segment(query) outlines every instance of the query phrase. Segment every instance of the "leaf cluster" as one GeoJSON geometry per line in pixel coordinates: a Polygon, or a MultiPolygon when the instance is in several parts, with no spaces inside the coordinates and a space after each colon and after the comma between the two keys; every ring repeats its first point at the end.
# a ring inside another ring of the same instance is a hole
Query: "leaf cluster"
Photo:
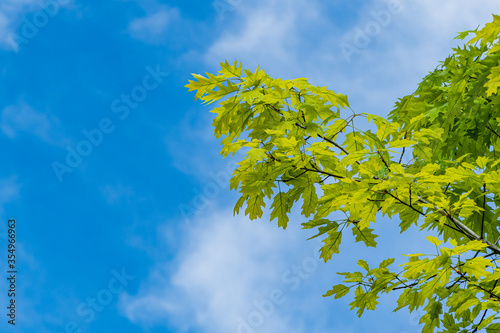
{"type": "Polygon", "coordinates": [[[500,269],[496,268],[499,253],[500,175],[498,169],[500,162],[500,96],[500,16],[495,16],[483,29],[461,33],[458,38],[473,37],[466,45],[458,48],[421,82],[414,93],[399,99],[387,118],[352,111],[345,95],[312,85],[304,78],[290,80],[274,79],[258,68],[254,71],[243,69],[241,64],[224,62],[217,74],[197,75],[187,86],[205,104],[218,102],[213,123],[215,136],[222,139],[221,154],[225,157],[240,150],[245,151],[245,158],[238,164],[230,183],[241,195],[234,208],[236,214],[241,210],[252,219],[260,218],[268,201],[272,218],[279,226],[286,229],[292,207],[297,204],[308,221],[303,223],[304,229],[316,229],[323,240],[320,256],[326,261],[339,252],[343,238],[351,237],[369,247],[377,246],[376,220],[382,216],[397,218],[402,233],[414,224],[424,231],[435,231],[441,239],[427,238],[436,245],[436,255],[411,254],[398,272],[388,269],[395,259],[386,259],[374,269],[362,260],[358,261],[361,272],[341,273],[345,281],[333,287],[325,296],[343,297],[353,290],[354,299],[351,305],[361,317],[364,310],[375,310],[379,294],[400,290],[397,310],[406,307],[411,311],[422,307],[426,313],[421,319],[425,332],[434,332],[437,327],[443,332],[474,332],[484,328],[489,332],[500,332],[500,324],[496,322],[500,299],[500,269]],[[373,130],[360,130],[371,122],[373,130]]]}

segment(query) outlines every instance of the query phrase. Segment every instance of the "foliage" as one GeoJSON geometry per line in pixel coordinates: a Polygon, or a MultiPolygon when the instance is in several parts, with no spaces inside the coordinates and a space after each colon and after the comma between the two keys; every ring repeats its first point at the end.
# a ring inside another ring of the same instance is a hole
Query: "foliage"
{"type": "Polygon", "coordinates": [[[353,292],[352,308],[361,316],[364,311],[375,309],[379,295],[400,290],[396,311],[406,307],[411,311],[423,307],[423,332],[473,332],[484,329],[488,332],[500,332],[500,323],[496,322],[500,308],[500,268],[496,267],[499,256],[500,174],[498,170],[500,162],[500,99],[497,91],[500,86],[500,16],[493,15],[493,21],[480,30],[463,32],[456,38],[463,39],[472,34],[472,39],[463,47],[459,47],[434,70],[425,77],[413,94],[400,98],[386,120],[379,116],[353,112],[346,96],[311,84],[304,78],[290,80],[274,79],[258,68],[253,72],[235,63],[224,62],[218,74],[196,75],[187,85],[205,104],[220,103],[211,111],[217,114],[213,122],[216,138],[223,137],[221,154],[225,157],[243,148],[246,154],[230,181],[231,187],[242,194],[234,209],[236,214],[243,208],[251,220],[261,217],[267,200],[271,202],[271,217],[281,228],[286,228],[292,206],[300,204],[302,213],[308,220],[302,227],[317,229],[324,242],[320,256],[326,261],[340,251],[341,242],[351,231],[355,240],[369,247],[376,247],[375,221],[382,216],[399,217],[401,233],[414,224],[424,230],[437,232],[440,238],[427,237],[436,247],[435,255],[409,254],[406,264],[390,270],[393,258],[386,259],[376,267],[369,267],[365,261],[359,260],[360,271],[341,274],[345,283],[334,286],[325,296],[343,297],[353,292]],[[372,130],[360,130],[356,124],[362,120],[370,122],[372,130]],[[335,220],[331,217],[339,212],[345,215],[345,219],[335,220]]]}

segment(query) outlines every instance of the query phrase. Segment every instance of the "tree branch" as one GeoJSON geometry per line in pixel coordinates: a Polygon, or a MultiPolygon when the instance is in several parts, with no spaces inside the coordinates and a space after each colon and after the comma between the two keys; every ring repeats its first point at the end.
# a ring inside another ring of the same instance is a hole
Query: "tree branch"
{"type": "Polygon", "coordinates": [[[484,182],[483,187],[483,208],[481,226],[481,238],[484,238],[484,229],[485,215],[486,209],[485,211],[486,203],[486,185],[484,182]]]}
{"type": "MultiPolygon", "coordinates": [[[[343,147],[332,140],[329,139],[319,134],[318,133],[318,137],[319,137],[326,141],[330,143],[339,149],[347,155],[351,154],[344,148],[343,147]]],[[[359,166],[361,163],[360,161],[356,161],[356,162],[359,166]]]]}
{"type": "Polygon", "coordinates": [[[423,216],[426,216],[426,214],[412,206],[407,203],[404,202],[400,199],[389,192],[388,191],[384,191],[384,193],[389,195],[395,199],[402,204],[410,208],[418,213],[423,216]]]}
{"type": "Polygon", "coordinates": [[[463,231],[465,235],[472,239],[480,241],[488,245],[489,249],[498,254],[500,254],[500,247],[479,236],[473,231],[465,225],[459,220],[454,217],[448,212],[444,209],[442,209],[432,204],[424,199],[421,198],[417,201],[429,205],[433,205],[435,210],[444,216],[445,216],[458,227],[463,231]]]}
{"type": "MultiPolygon", "coordinates": [[[[434,205],[422,198],[419,198],[417,202],[434,206],[434,209],[456,225],[458,229],[469,238],[480,241],[487,244],[488,248],[497,254],[500,254],[500,247],[483,238],[483,226],[481,232],[481,236],[478,235],[459,220],[452,216],[449,212],[434,205]]],[[[316,172],[339,179],[344,179],[345,177],[328,173],[321,170],[311,163],[314,169],[302,168],[303,170],[316,172]]],[[[392,197],[402,204],[417,212],[422,216],[426,216],[426,214],[398,198],[387,191],[383,191],[392,197]]],[[[345,148],[333,141],[319,134],[318,135],[320,138],[338,148],[347,155],[350,154],[345,148]]],[[[272,105],[267,104],[277,112],[281,114],[281,111],[272,105]]],[[[294,124],[303,129],[307,128],[298,122],[294,124]]],[[[486,126],[500,138],[500,135],[497,133],[487,125],[486,126]]],[[[355,162],[360,166],[360,160],[355,162]]],[[[380,178],[374,175],[374,179],[378,179],[380,178]]],[[[445,191],[445,193],[449,186],[448,185],[445,191]]]]}
{"type": "MultiPolygon", "coordinates": [[[[491,291],[484,288],[477,284],[472,285],[474,286],[481,290],[485,292],[491,297],[496,298],[497,302],[498,301],[500,300],[500,296],[499,296],[495,294],[491,291]]],[[[452,269],[464,279],[468,282],[471,282],[469,278],[463,273],[454,267],[452,266],[450,266],[452,269]]]]}
{"type": "Polygon", "coordinates": [[[500,138],[500,135],[495,131],[487,124],[486,123],[486,127],[491,131],[498,137],[500,138]]]}
{"type": "Polygon", "coordinates": [[[489,309],[486,309],[483,314],[479,322],[476,326],[475,329],[470,333],[474,333],[477,332],[479,326],[480,326],[484,319],[488,310],[489,309]]]}
{"type": "Polygon", "coordinates": [[[379,151],[377,149],[377,152],[379,156],[383,162],[385,166],[386,166],[390,173],[391,172],[392,172],[390,168],[385,160],[379,151]]]}
{"type": "MultiPolygon", "coordinates": [[[[401,164],[403,157],[405,153],[405,148],[407,147],[403,147],[401,155],[398,163],[401,164]]],[[[404,136],[403,139],[406,139],[407,135],[407,132],[409,131],[406,131],[404,136]]]]}

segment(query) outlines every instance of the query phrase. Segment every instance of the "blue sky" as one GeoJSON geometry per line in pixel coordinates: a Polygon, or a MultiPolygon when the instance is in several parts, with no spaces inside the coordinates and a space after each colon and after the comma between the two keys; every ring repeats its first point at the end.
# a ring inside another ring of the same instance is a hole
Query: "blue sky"
{"type": "Polygon", "coordinates": [[[17,327],[6,324],[7,279],[0,279],[1,331],[48,333],[57,332],[293,332],[419,332],[418,313],[394,312],[395,296],[383,297],[376,312],[370,311],[360,319],[348,307],[349,299],[336,300],[320,296],[340,280],[334,272],[351,270],[360,257],[374,264],[389,256],[420,251],[428,246],[419,232],[398,235],[397,221],[379,220],[380,248],[367,250],[351,241],[343,245],[344,253],[326,264],[318,261],[317,242],[305,240],[312,234],[299,229],[303,219],[296,211],[286,232],[269,222],[268,213],[258,222],[231,213],[238,194],[229,191],[228,177],[238,158],[222,160],[211,127],[212,116],[184,87],[191,74],[216,71],[221,60],[239,61],[252,70],[259,66],[275,78],[308,77],[311,82],[348,95],[355,111],[387,115],[397,98],[412,92],[422,77],[450,53],[456,33],[490,21],[492,12],[498,14],[497,0],[398,1],[269,1],[258,0],[174,1],[140,0],[83,1],[75,0],[1,0],[0,5],[0,143],[2,150],[0,173],[0,250],[2,277],[5,273],[7,218],[17,219],[17,327]]]}

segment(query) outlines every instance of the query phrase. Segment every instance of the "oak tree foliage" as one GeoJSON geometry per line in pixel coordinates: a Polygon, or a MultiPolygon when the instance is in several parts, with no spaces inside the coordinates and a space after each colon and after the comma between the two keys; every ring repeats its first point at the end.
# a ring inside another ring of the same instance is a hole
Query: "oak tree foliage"
{"type": "Polygon", "coordinates": [[[215,136],[223,139],[221,154],[225,157],[242,149],[247,153],[234,172],[229,186],[241,194],[234,208],[235,213],[242,211],[252,219],[261,218],[266,201],[270,202],[271,219],[276,220],[279,227],[286,228],[292,207],[298,204],[307,222],[302,224],[305,229],[317,229],[317,235],[324,238],[320,254],[325,262],[340,251],[342,240],[349,236],[369,247],[377,246],[376,222],[382,215],[399,222],[401,234],[414,224],[424,231],[434,231],[440,238],[426,237],[436,248],[435,254],[408,254],[404,265],[393,267],[394,258],[385,259],[378,266],[370,266],[362,259],[358,260],[359,271],[342,273],[344,283],[333,286],[324,296],[352,297],[351,305],[360,317],[365,310],[374,310],[382,293],[399,292],[396,310],[423,308],[423,332],[500,332],[500,248],[497,244],[500,237],[500,94],[500,16],[493,15],[493,20],[481,29],[459,33],[458,39],[470,39],[463,47],[459,47],[421,81],[414,93],[398,100],[387,118],[353,111],[345,95],[312,85],[304,78],[289,80],[272,78],[259,68],[254,71],[243,69],[241,64],[224,62],[218,74],[194,75],[187,86],[205,104],[219,102],[212,110],[216,115],[213,123],[215,136]]]}

